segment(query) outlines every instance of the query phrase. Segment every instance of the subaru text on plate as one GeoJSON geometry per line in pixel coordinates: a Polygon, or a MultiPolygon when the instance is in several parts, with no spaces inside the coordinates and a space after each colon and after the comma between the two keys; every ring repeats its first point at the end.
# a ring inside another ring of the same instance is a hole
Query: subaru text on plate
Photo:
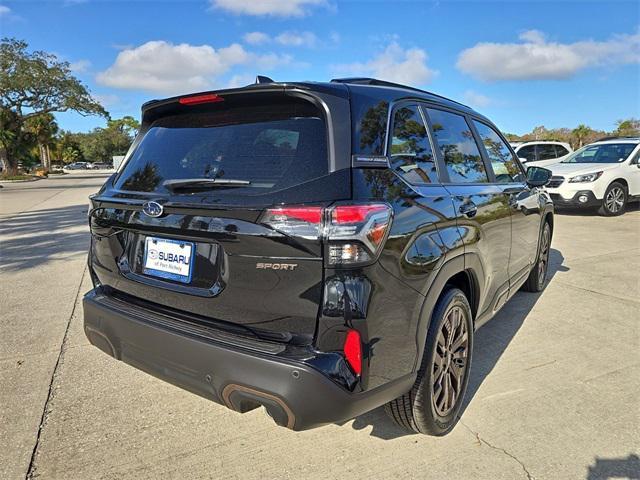
{"type": "Polygon", "coordinates": [[[95,288],[84,297],[85,331],[91,343],[111,356],[241,413],[262,405],[278,425],[301,430],[352,418],[385,404],[391,417],[407,429],[438,436],[454,427],[469,378],[475,330],[492,317],[521,287],[536,292],[545,286],[553,224],[552,203],[543,188],[551,173],[537,166],[525,172],[510,146],[490,121],[464,105],[424,91],[372,79],[345,79],[322,83],[278,83],[260,76],[254,86],[148,102],[143,106],[141,130],[122,166],[91,199],[90,222],[92,237],[88,266],[95,288]]]}

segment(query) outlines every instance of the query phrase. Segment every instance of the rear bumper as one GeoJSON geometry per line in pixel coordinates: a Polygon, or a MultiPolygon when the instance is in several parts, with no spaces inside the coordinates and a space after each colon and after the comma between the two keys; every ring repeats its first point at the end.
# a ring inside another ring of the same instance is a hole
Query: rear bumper
{"type": "Polygon", "coordinates": [[[563,207],[568,208],[590,208],[602,205],[600,200],[597,199],[592,191],[586,190],[575,192],[572,197],[566,198],[561,195],[562,194],[549,192],[549,194],[555,206],[561,208],[563,207]]]}
{"type": "Polygon", "coordinates": [[[303,430],[334,422],[347,420],[373,409],[395,398],[410,389],[415,379],[415,374],[408,375],[371,391],[352,393],[331,380],[323,373],[300,360],[285,359],[275,354],[234,347],[212,339],[205,339],[190,332],[168,327],[148,316],[137,316],[131,309],[121,308],[120,303],[93,290],[83,298],[85,333],[92,344],[110,355],[152,375],[239,412],[244,412],[262,405],[278,425],[297,430],[303,430]]]}

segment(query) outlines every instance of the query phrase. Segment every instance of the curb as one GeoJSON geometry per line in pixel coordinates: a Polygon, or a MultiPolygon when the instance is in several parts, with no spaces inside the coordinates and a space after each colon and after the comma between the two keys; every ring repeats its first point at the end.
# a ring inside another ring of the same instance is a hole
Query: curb
{"type": "Polygon", "coordinates": [[[34,178],[18,180],[0,180],[0,185],[5,184],[17,183],[21,183],[32,182],[40,180],[46,177],[34,177],[34,178]]]}

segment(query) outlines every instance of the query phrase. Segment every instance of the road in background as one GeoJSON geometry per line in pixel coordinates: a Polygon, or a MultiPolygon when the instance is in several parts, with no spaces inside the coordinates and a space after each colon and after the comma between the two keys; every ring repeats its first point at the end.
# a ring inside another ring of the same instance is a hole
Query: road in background
{"type": "Polygon", "coordinates": [[[351,478],[477,478],[481,479],[548,478],[586,478],[591,467],[594,478],[627,477],[637,474],[640,434],[640,213],[637,209],[615,219],[588,215],[558,215],[551,255],[551,280],[542,295],[518,293],[496,318],[477,332],[467,403],[460,424],[447,437],[437,438],[409,434],[393,425],[379,409],[346,423],[298,433],[277,427],[260,409],[241,415],[160,381],[115,360],[89,345],[83,333],[81,295],[91,287],[84,269],[88,239],[86,224],[86,198],[105,179],[85,173],[0,189],[0,262],[2,310],[0,321],[0,478],[139,478],[312,479],[351,478]]]}
{"type": "Polygon", "coordinates": [[[56,176],[32,182],[4,183],[0,193],[0,379],[0,479],[25,478],[38,437],[47,399],[55,394],[52,377],[60,356],[63,339],[76,304],[85,267],[89,236],[87,228],[88,195],[98,190],[108,175],[82,174],[56,176]]]}

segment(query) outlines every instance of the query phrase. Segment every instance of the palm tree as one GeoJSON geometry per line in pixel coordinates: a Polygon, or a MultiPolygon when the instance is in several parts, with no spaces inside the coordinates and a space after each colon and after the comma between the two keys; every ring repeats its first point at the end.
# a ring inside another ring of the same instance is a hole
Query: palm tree
{"type": "Polygon", "coordinates": [[[592,130],[587,126],[583,124],[579,124],[572,132],[572,135],[576,140],[578,144],[578,148],[582,147],[585,139],[592,133],[592,130]]]}
{"type": "Polygon", "coordinates": [[[38,144],[42,166],[46,169],[50,169],[51,163],[49,146],[52,142],[54,136],[58,130],[58,126],[53,115],[48,113],[29,118],[25,125],[25,129],[34,135],[38,144]]]}

